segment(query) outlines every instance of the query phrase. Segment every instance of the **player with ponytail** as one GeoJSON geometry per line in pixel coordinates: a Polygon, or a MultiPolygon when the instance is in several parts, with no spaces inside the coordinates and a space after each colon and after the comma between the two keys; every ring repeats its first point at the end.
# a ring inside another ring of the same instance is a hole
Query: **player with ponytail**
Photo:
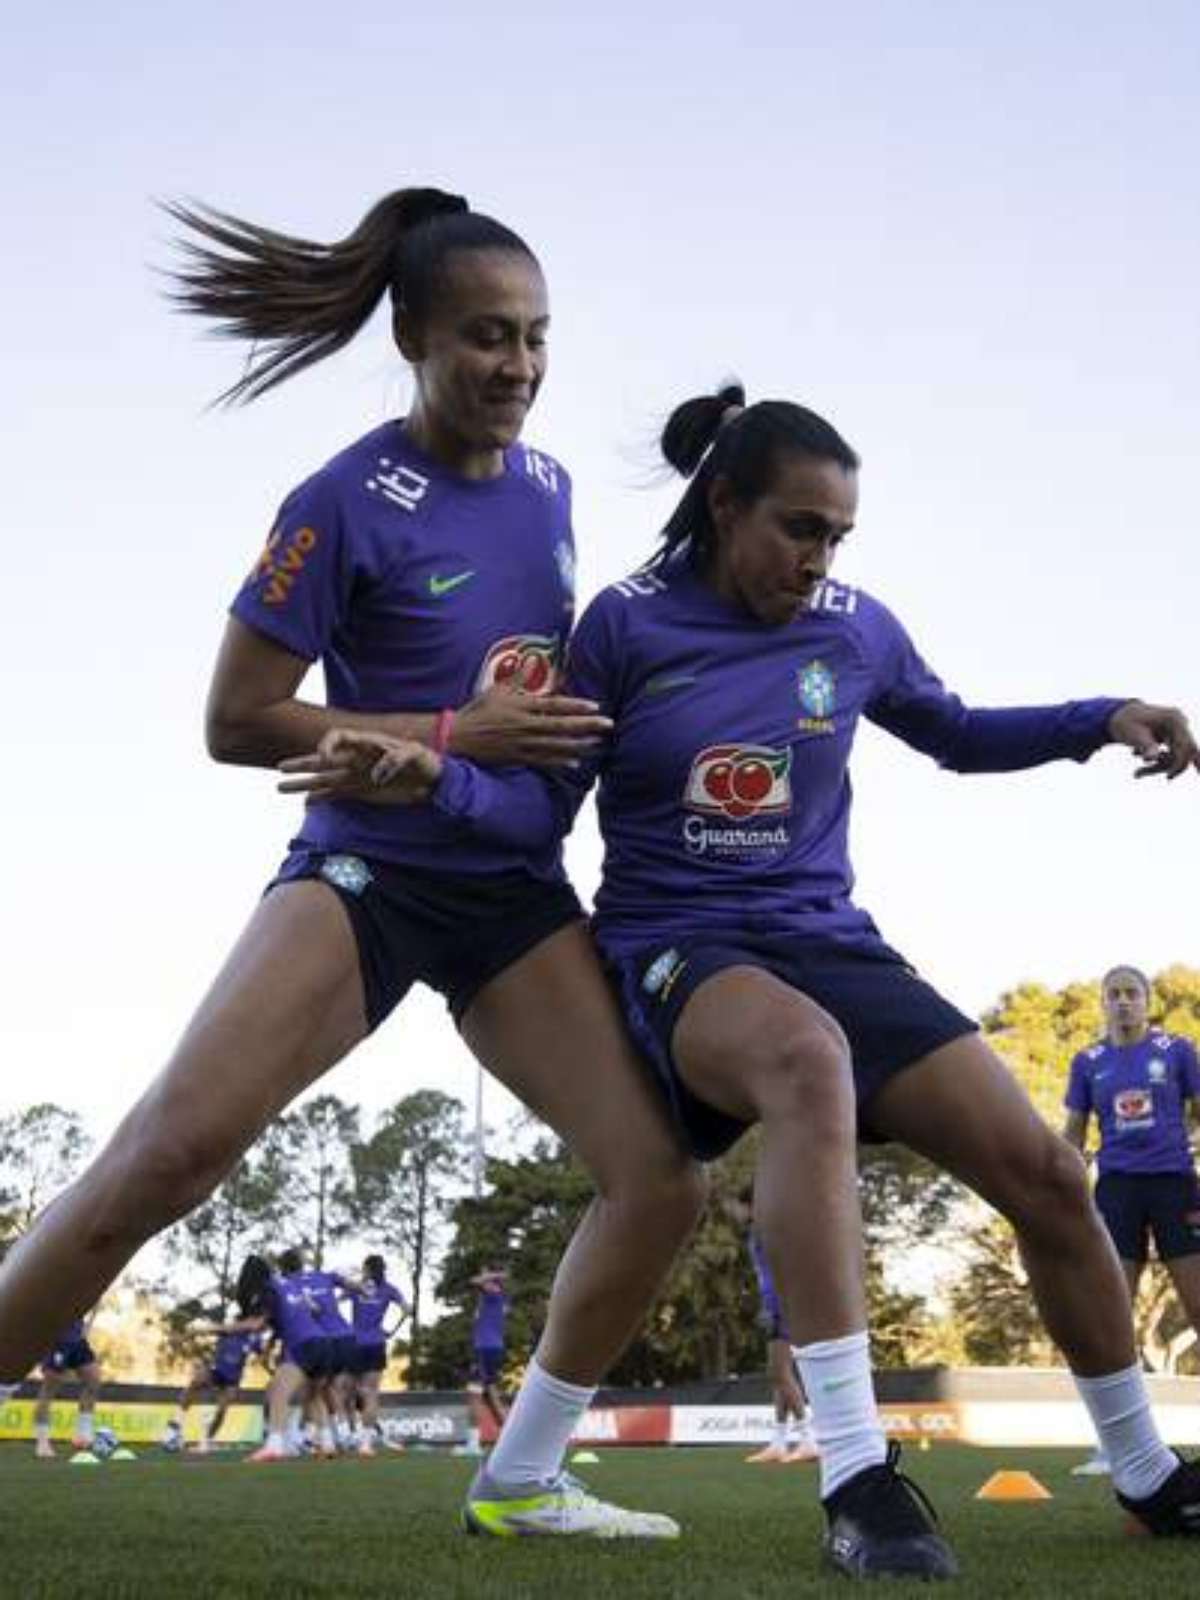
{"type": "MultiPolygon", "coordinates": [[[[417,981],[440,991],[463,1038],[482,1063],[554,1128],[595,1176],[597,1193],[559,1270],[544,1332],[519,1404],[512,1471],[495,1484],[493,1531],[513,1512],[556,1532],[672,1536],[674,1522],[603,1505],[559,1473],[569,1435],[597,1382],[633,1333],[700,1210],[702,1185],[635,1058],[553,839],[529,849],[476,839],[442,794],[405,810],[380,805],[367,769],[340,794],[308,805],[284,861],[170,1060],[84,1175],[40,1217],[0,1268],[0,1381],[20,1376],[71,1315],[92,1302],[146,1240],[203,1200],[273,1117],[381,1024],[417,981]]],[[[243,373],[221,398],[249,402],[347,346],[384,298],[415,390],[407,414],[376,426],[306,478],[283,500],[262,553],[234,599],[207,700],[207,745],[217,760],[269,768],[312,750],[333,727],[376,727],[484,766],[569,765],[609,726],[590,703],[556,693],[558,668],[574,613],[570,478],[555,458],[520,441],[546,369],[550,312],[544,275],[530,247],[511,229],[437,188],[404,188],[379,200],[346,237],[327,245],[195,205],[170,208],[186,235],[173,289],[179,307],[252,347],[243,373]],[[325,704],[302,698],[301,683],[313,662],[324,666],[325,704]]]]}

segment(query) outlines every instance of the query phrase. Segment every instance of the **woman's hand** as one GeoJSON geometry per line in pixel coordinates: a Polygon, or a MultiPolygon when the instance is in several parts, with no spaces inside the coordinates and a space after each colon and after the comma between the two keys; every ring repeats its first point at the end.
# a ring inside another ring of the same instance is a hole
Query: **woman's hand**
{"type": "Polygon", "coordinates": [[[512,765],[551,768],[572,765],[588,754],[612,728],[611,719],[601,715],[595,702],[555,694],[535,695],[518,687],[493,687],[469,701],[454,715],[448,746],[450,752],[483,765],[512,765]]]}
{"type": "Polygon", "coordinates": [[[301,793],[313,800],[347,799],[382,805],[411,805],[427,801],[442,774],[443,758],[423,744],[372,731],[334,728],[324,735],[314,753],[284,759],[279,765],[280,770],[293,775],[278,784],[280,793],[301,793]]]}
{"type": "Polygon", "coordinates": [[[1134,700],[1120,707],[1109,720],[1108,729],[1112,740],[1132,748],[1141,762],[1134,774],[1137,779],[1164,773],[1169,779],[1177,778],[1191,766],[1200,772],[1200,750],[1184,713],[1176,708],[1150,705],[1134,700]]]}

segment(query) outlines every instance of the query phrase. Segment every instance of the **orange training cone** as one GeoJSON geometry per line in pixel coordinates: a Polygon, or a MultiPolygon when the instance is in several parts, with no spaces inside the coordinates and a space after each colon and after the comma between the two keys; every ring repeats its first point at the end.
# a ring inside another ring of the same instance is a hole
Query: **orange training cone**
{"type": "Polygon", "coordinates": [[[1002,1470],[994,1473],[977,1492],[975,1498],[984,1500],[1007,1501],[1036,1501],[1052,1499],[1051,1492],[1029,1472],[1017,1470],[1002,1470]]]}

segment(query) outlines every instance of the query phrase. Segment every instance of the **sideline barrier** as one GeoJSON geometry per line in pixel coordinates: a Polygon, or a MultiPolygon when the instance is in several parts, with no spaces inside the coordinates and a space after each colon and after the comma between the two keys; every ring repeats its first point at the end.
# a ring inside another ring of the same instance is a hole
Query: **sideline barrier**
{"type": "MultiPolygon", "coordinates": [[[[1060,1446],[1090,1448],[1095,1440],[1087,1415],[1065,1371],[1008,1369],[927,1369],[909,1372],[881,1372],[875,1377],[885,1432],[899,1439],[951,1441],[999,1447],[1060,1446]]],[[[759,1445],[769,1441],[774,1423],[766,1380],[758,1377],[671,1389],[601,1391],[573,1438],[579,1445],[759,1445]]],[[[465,1442],[471,1414],[462,1391],[384,1392],[380,1398],[384,1434],[391,1442],[451,1447],[465,1442]]],[[[174,1411],[178,1391],[158,1386],[106,1385],[96,1409],[97,1424],[112,1428],[123,1445],[157,1446],[174,1411]]],[[[1200,1379],[1148,1377],[1154,1413],[1167,1440],[1174,1445],[1200,1446],[1200,1379]]],[[[252,1445],[262,1441],[262,1391],[243,1390],[227,1416],[219,1442],[252,1445]]],[[[0,1404],[0,1440],[32,1440],[34,1384],[25,1384],[19,1397],[0,1404]]],[[[52,1438],[69,1439],[77,1410],[69,1392],[51,1407],[52,1438]]],[[[195,1440],[212,1412],[201,1403],[188,1413],[188,1439],[195,1440]]],[[[488,1421],[483,1430],[484,1441],[495,1439],[495,1426],[488,1421]]]]}
{"type": "MultiPolygon", "coordinates": [[[[176,1408],[173,1402],[108,1401],[102,1395],[95,1408],[96,1425],[112,1429],[121,1444],[137,1447],[158,1446],[176,1408]]],[[[256,1405],[236,1404],[230,1407],[222,1426],[219,1442],[223,1444],[259,1444],[263,1436],[262,1409],[256,1405]]],[[[0,1405],[0,1440],[32,1440],[34,1436],[34,1401],[14,1399],[0,1405]]],[[[56,1441],[69,1441],[73,1434],[78,1409],[68,1394],[67,1400],[55,1400],[50,1407],[51,1438],[56,1441]]],[[[197,1404],[189,1410],[187,1442],[197,1440],[211,1413],[211,1406],[197,1404]]]]}

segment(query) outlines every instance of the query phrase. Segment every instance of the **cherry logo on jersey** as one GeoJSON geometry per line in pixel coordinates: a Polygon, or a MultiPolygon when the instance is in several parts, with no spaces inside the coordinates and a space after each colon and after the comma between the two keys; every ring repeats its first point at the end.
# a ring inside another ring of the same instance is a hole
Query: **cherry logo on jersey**
{"type": "Polygon", "coordinates": [[[559,656],[560,642],[556,636],[516,635],[503,638],[491,646],[481,666],[477,682],[477,693],[497,686],[519,687],[533,694],[549,694],[553,688],[559,656]]]}
{"type": "Polygon", "coordinates": [[[791,751],[753,745],[724,744],[707,747],[694,758],[685,791],[685,804],[697,811],[737,819],[788,812],[791,808],[790,769],[791,751]]]}
{"type": "Polygon", "coordinates": [[[1139,1089],[1128,1089],[1115,1094],[1113,1104],[1115,1114],[1123,1121],[1131,1121],[1145,1118],[1153,1115],[1153,1096],[1149,1090],[1139,1089]]]}

